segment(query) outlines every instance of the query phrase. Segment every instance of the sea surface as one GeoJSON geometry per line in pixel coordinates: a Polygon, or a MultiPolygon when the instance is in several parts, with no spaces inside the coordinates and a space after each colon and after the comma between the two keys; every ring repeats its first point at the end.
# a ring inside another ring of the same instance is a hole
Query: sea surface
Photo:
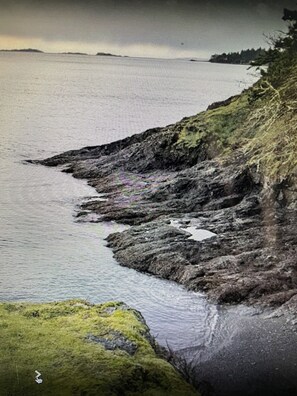
{"type": "Polygon", "coordinates": [[[42,54],[0,53],[0,188],[0,301],[50,301],[73,298],[83,298],[95,303],[113,300],[121,300],[141,311],[159,342],[177,349],[210,345],[222,320],[226,320],[226,311],[208,302],[202,294],[188,292],[178,285],[119,266],[106,246],[105,238],[111,233],[125,228],[114,223],[93,224],[77,222],[75,218],[76,208],[82,201],[96,195],[95,191],[83,181],[74,178],[55,169],[26,164],[24,160],[43,158],[71,149],[110,142],[156,126],[164,126],[205,109],[211,103],[238,93],[257,79],[245,66],[222,65],[191,61],[42,54]]]}

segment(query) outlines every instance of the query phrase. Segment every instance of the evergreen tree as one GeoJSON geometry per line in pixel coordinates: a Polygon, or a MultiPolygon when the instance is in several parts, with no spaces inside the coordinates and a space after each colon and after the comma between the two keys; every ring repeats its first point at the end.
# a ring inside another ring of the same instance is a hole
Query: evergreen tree
{"type": "Polygon", "coordinates": [[[261,48],[256,49],[256,51],[253,47],[252,49],[242,50],[239,52],[231,52],[227,54],[226,53],[220,54],[216,54],[211,56],[210,62],[217,63],[221,63],[242,64],[249,64],[258,57],[264,53],[265,53],[265,50],[261,48]]]}
{"type": "Polygon", "coordinates": [[[252,62],[252,66],[256,66],[261,69],[262,75],[268,77],[270,82],[275,86],[279,85],[286,74],[286,70],[288,70],[297,59],[297,10],[292,10],[284,9],[283,20],[287,22],[288,26],[288,31],[285,33],[281,33],[278,37],[270,39],[271,43],[271,47],[257,58],[256,60],[252,62]],[[266,70],[261,68],[261,66],[269,66],[266,70]]]}

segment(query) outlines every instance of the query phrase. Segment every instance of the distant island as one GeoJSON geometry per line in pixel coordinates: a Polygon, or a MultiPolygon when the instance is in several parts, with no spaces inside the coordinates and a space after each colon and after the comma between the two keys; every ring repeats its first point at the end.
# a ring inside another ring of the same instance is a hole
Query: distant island
{"type": "Polygon", "coordinates": [[[66,55],[88,55],[90,54],[79,52],[64,52],[61,54],[66,55]]]}
{"type": "Polygon", "coordinates": [[[253,61],[257,59],[259,57],[265,54],[265,49],[261,48],[256,49],[252,48],[252,49],[243,50],[240,52],[232,52],[228,53],[216,54],[212,55],[209,61],[209,62],[214,63],[240,64],[249,64],[253,61]]]}
{"type": "MultiPolygon", "coordinates": [[[[28,48],[24,48],[26,49],[0,49],[0,52],[17,52],[36,53],[45,53],[45,52],[38,49],[28,48]]],[[[102,52],[99,52],[95,55],[97,56],[116,57],[129,57],[127,56],[119,55],[115,54],[102,52]]],[[[63,52],[59,54],[66,55],[89,55],[89,54],[82,52],[63,52]]]]}
{"type": "Polygon", "coordinates": [[[109,53],[101,52],[99,52],[95,55],[97,56],[101,56],[116,57],[123,57],[122,55],[118,55],[109,53]]]}
{"type": "Polygon", "coordinates": [[[26,49],[11,49],[13,50],[4,49],[0,50],[2,52],[22,52],[39,53],[44,53],[43,51],[36,49],[28,48],[26,49]]]}

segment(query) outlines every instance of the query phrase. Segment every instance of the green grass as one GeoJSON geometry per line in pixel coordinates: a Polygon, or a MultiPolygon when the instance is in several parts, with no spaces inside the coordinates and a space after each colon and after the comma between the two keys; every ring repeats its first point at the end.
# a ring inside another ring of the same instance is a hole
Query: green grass
{"type": "Polygon", "coordinates": [[[248,164],[256,166],[261,173],[272,181],[282,181],[295,175],[297,167],[297,65],[296,61],[287,69],[285,74],[277,86],[270,82],[269,74],[263,77],[252,87],[233,99],[229,104],[221,106],[212,110],[208,110],[188,119],[182,126],[177,144],[179,148],[185,147],[189,149],[205,148],[210,158],[232,159],[233,154],[244,155],[248,164]]]}
{"type": "Polygon", "coordinates": [[[64,302],[41,304],[0,304],[0,395],[22,396],[45,395],[167,395],[192,395],[196,394],[168,362],[158,357],[148,340],[143,336],[149,331],[134,310],[122,310],[120,303],[111,303],[100,305],[92,305],[82,300],[73,300],[64,302]],[[89,333],[98,337],[112,338],[115,330],[137,345],[137,352],[132,356],[120,349],[109,351],[102,346],[86,339],[89,333]],[[43,381],[40,385],[35,382],[35,370],[41,372],[43,381]],[[108,311],[111,307],[115,308],[113,312],[108,311]]]}
{"type": "Polygon", "coordinates": [[[219,154],[230,145],[230,139],[235,131],[240,128],[249,111],[248,106],[248,93],[244,93],[238,97],[234,97],[232,101],[226,106],[221,106],[212,110],[208,110],[190,118],[188,122],[184,126],[180,133],[177,145],[193,148],[203,144],[213,157],[219,154]]]}
{"type": "Polygon", "coordinates": [[[248,155],[249,163],[255,165],[262,170],[263,173],[271,179],[279,181],[289,178],[295,174],[297,169],[297,65],[294,65],[288,72],[286,77],[280,86],[275,89],[272,85],[264,81],[264,89],[266,89],[266,94],[262,101],[261,105],[255,109],[251,117],[257,118],[261,120],[252,139],[246,143],[242,149],[248,155]]]}

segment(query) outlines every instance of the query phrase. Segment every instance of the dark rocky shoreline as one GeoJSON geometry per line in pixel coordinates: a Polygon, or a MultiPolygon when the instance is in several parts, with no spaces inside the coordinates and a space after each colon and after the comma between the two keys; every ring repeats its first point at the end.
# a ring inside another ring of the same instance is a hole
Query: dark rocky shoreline
{"type": "MultiPolygon", "coordinates": [[[[212,299],[220,303],[243,303],[277,307],[287,303],[292,309],[297,293],[297,222],[294,186],[284,182],[268,186],[264,176],[254,166],[250,166],[243,156],[235,155],[227,162],[213,156],[203,146],[182,148],[177,144],[179,133],[187,122],[187,117],[178,123],[162,128],[156,128],[113,143],[70,151],[45,160],[33,162],[48,166],[61,166],[64,172],[72,173],[74,177],[85,179],[107,200],[94,199],[82,204],[78,218],[95,212],[97,221],[117,221],[131,226],[128,230],[108,236],[108,244],[112,249],[118,262],[124,266],[178,282],[190,290],[203,291],[212,299]],[[182,221],[184,228],[189,225],[214,232],[216,236],[200,241],[189,239],[190,234],[169,224],[172,219],[182,221]]],[[[215,106],[225,106],[230,100],[215,106]]]]}

